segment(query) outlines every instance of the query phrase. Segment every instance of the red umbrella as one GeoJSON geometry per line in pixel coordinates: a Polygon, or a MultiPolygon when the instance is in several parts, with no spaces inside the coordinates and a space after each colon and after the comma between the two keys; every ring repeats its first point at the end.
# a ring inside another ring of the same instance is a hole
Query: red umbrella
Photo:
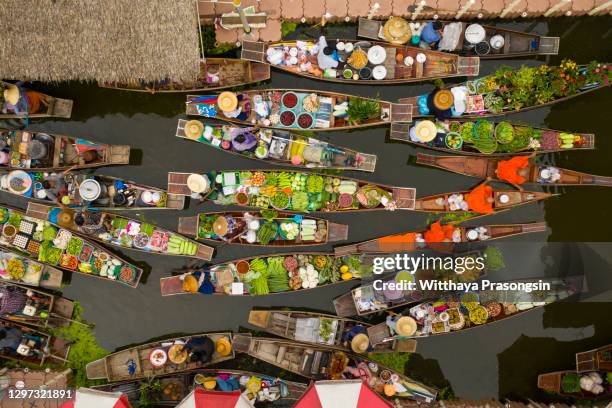
{"type": "Polygon", "coordinates": [[[356,378],[356,380],[321,381],[312,383],[293,408],[387,408],[394,406],[384,399],[370,388],[366,383],[356,378]]]}
{"type": "Polygon", "coordinates": [[[252,408],[252,406],[246,398],[238,391],[229,392],[215,391],[209,391],[201,388],[197,388],[188,395],[176,408],[252,408]]]}
{"type": "Polygon", "coordinates": [[[83,388],[81,388],[76,391],[75,396],[72,400],[64,402],[59,408],[131,408],[131,407],[126,396],[118,392],[107,392],[83,388]]]}

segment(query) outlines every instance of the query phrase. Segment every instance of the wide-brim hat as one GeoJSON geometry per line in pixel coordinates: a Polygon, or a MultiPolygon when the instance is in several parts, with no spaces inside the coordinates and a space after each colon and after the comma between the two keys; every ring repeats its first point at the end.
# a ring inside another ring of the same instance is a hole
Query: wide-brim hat
{"type": "Polygon", "coordinates": [[[19,100],[20,94],[19,88],[15,85],[10,85],[5,89],[4,94],[4,99],[9,103],[12,105],[16,105],[17,104],[19,100]]]}
{"type": "Polygon", "coordinates": [[[218,339],[215,344],[215,351],[222,356],[228,356],[230,355],[232,351],[232,347],[230,342],[227,337],[223,337],[219,339],[218,339]]]}
{"type": "Polygon", "coordinates": [[[409,25],[408,21],[403,18],[394,16],[389,19],[384,25],[383,30],[383,35],[386,40],[391,43],[400,44],[404,44],[408,42],[412,36],[412,31],[409,25]]]}
{"type": "Polygon", "coordinates": [[[222,237],[226,235],[228,231],[228,222],[226,217],[224,216],[219,216],[213,223],[213,230],[217,236],[222,237]]]}
{"type": "Polygon", "coordinates": [[[186,122],[184,128],[184,132],[186,137],[193,140],[197,140],[203,134],[204,128],[204,124],[198,120],[190,120],[186,122]]]}
{"type": "Polygon", "coordinates": [[[363,333],[362,333],[355,335],[351,341],[351,347],[352,351],[359,354],[359,353],[363,353],[367,351],[370,343],[367,335],[363,333]]]}
{"type": "Polygon", "coordinates": [[[70,227],[74,225],[74,211],[69,209],[62,209],[57,215],[57,224],[63,227],[70,227]]]}
{"type": "Polygon", "coordinates": [[[225,112],[230,112],[236,109],[238,105],[238,101],[237,97],[235,93],[229,91],[225,91],[218,95],[217,102],[219,109],[225,112]]]}
{"type": "Polygon", "coordinates": [[[198,291],[198,280],[192,275],[187,275],[183,281],[183,290],[186,292],[194,293],[198,291]]]}
{"type": "Polygon", "coordinates": [[[190,190],[195,193],[201,193],[206,192],[209,188],[210,184],[206,177],[200,174],[194,173],[189,175],[186,182],[187,185],[190,190]]]}
{"type": "Polygon", "coordinates": [[[436,138],[437,133],[437,129],[435,123],[429,120],[423,120],[418,122],[415,128],[415,137],[422,142],[429,142],[436,138]]]}
{"type": "Polygon", "coordinates": [[[436,108],[440,110],[447,110],[451,108],[453,104],[454,100],[454,96],[450,90],[444,90],[440,90],[434,95],[433,103],[436,108]]]}
{"type": "Polygon", "coordinates": [[[417,325],[415,320],[411,317],[407,316],[402,316],[396,323],[396,331],[399,335],[404,336],[411,336],[415,333],[417,329],[417,325]]]}

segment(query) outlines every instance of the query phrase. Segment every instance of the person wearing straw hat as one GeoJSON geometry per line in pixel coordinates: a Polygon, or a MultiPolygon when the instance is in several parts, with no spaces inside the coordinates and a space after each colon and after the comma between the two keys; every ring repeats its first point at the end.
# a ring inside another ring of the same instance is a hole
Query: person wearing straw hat
{"type": "Polygon", "coordinates": [[[184,130],[185,136],[189,139],[193,140],[197,140],[203,135],[204,129],[204,125],[201,121],[197,120],[190,120],[185,123],[184,130]]]}
{"type": "Polygon", "coordinates": [[[2,113],[13,113],[17,115],[32,114],[39,112],[41,105],[46,103],[41,93],[33,91],[27,90],[21,87],[22,83],[21,81],[15,84],[11,84],[5,89],[3,94],[4,98],[4,103],[2,107],[2,113]]]}
{"type": "Polygon", "coordinates": [[[417,324],[415,320],[411,317],[407,316],[403,316],[396,320],[395,325],[395,332],[400,336],[409,337],[415,334],[417,328],[417,324]]]}
{"type": "Polygon", "coordinates": [[[217,98],[217,105],[219,109],[225,117],[230,118],[234,118],[240,120],[245,120],[248,118],[248,114],[243,107],[244,94],[237,95],[236,93],[230,91],[226,91],[220,93],[217,98]]]}
{"type": "Polygon", "coordinates": [[[402,45],[407,43],[411,38],[413,33],[408,22],[403,18],[394,16],[389,19],[383,26],[383,36],[385,40],[392,44],[402,45]]]}
{"type": "Polygon", "coordinates": [[[215,287],[211,279],[210,270],[202,268],[204,269],[193,272],[187,273],[181,276],[179,280],[182,280],[182,288],[185,293],[198,293],[208,295],[215,293],[215,287]]]}
{"type": "Polygon", "coordinates": [[[351,350],[355,353],[360,354],[365,353],[371,349],[370,342],[368,337],[365,333],[360,333],[355,336],[351,341],[350,346],[351,344],[351,350]]]}
{"type": "Polygon", "coordinates": [[[420,120],[414,128],[414,141],[422,143],[427,143],[432,142],[436,138],[437,134],[437,128],[434,122],[429,120],[420,120]]]}
{"type": "Polygon", "coordinates": [[[450,90],[446,89],[437,89],[429,94],[427,100],[427,106],[429,110],[436,118],[441,119],[447,119],[452,117],[452,108],[454,104],[454,95],[450,90]]]}
{"type": "Polygon", "coordinates": [[[357,353],[361,353],[373,351],[373,347],[370,345],[369,340],[367,334],[367,329],[362,324],[358,324],[353,327],[347,332],[343,334],[342,339],[344,346],[346,347],[350,346],[353,351],[357,353]],[[366,340],[365,350],[361,351],[356,351],[355,346],[359,349],[363,348],[364,344],[364,336],[366,340]],[[354,342],[356,338],[360,338],[357,340],[354,342]]]}

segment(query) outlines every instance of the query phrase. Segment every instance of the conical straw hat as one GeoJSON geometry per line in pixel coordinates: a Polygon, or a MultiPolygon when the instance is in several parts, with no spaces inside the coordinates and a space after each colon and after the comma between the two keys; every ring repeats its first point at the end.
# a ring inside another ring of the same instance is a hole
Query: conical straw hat
{"type": "Polygon", "coordinates": [[[187,138],[194,140],[196,140],[203,134],[204,128],[203,123],[198,120],[190,120],[186,122],[184,128],[184,132],[187,138]]]}
{"type": "Polygon", "coordinates": [[[236,94],[232,92],[226,91],[219,94],[217,100],[217,104],[220,109],[225,112],[229,112],[233,111],[237,108],[238,102],[236,94]]]}
{"type": "Polygon", "coordinates": [[[405,44],[411,38],[412,34],[409,24],[406,20],[400,17],[391,17],[385,24],[383,28],[383,35],[388,42],[396,44],[405,44]]]}
{"type": "Polygon", "coordinates": [[[415,320],[411,317],[407,316],[402,316],[396,323],[396,331],[399,335],[404,336],[411,336],[415,333],[417,329],[417,325],[415,320]]]}

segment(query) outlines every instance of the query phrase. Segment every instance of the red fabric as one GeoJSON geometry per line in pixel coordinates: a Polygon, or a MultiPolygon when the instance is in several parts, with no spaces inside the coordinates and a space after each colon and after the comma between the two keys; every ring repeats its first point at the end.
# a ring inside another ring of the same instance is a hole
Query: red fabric
{"type": "Polygon", "coordinates": [[[426,242],[431,243],[443,242],[447,239],[452,240],[453,231],[455,229],[453,225],[444,225],[443,227],[439,221],[431,224],[429,231],[428,229],[424,234],[424,238],[426,242]]]}
{"type": "Polygon", "coordinates": [[[113,408],[132,408],[126,395],[122,395],[119,399],[115,404],[113,408]]]}
{"type": "Polygon", "coordinates": [[[393,405],[384,399],[363,382],[357,405],[357,408],[384,408],[393,407],[393,405]]]}
{"type": "Polygon", "coordinates": [[[239,391],[230,392],[208,391],[201,388],[197,388],[194,393],[195,403],[196,408],[234,408],[241,394],[239,391]]]}
{"type": "Polygon", "coordinates": [[[482,214],[490,214],[494,212],[492,202],[487,201],[488,198],[493,198],[493,188],[485,184],[481,184],[475,188],[468,194],[466,199],[469,209],[475,212],[482,214]]]}
{"type": "Polygon", "coordinates": [[[70,400],[65,402],[59,407],[62,408],[74,408],[74,401],[72,400],[70,400]]]}
{"type": "Polygon", "coordinates": [[[518,170],[525,168],[529,165],[529,156],[517,156],[507,160],[503,160],[498,163],[496,172],[499,179],[510,183],[519,185],[525,183],[526,179],[518,174],[518,170]]]}
{"type": "Polygon", "coordinates": [[[321,403],[317,392],[314,386],[314,382],[311,382],[308,388],[305,392],[296,403],[293,408],[323,408],[321,403]]]}

